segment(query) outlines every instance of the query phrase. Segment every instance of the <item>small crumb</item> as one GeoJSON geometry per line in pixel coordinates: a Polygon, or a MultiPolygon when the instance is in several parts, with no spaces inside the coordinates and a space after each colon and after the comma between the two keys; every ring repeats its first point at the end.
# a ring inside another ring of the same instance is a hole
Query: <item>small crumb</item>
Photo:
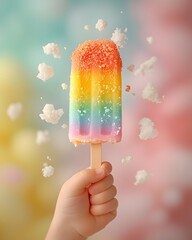
{"type": "Polygon", "coordinates": [[[8,106],[7,110],[7,114],[11,120],[15,121],[20,115],[23,109],[22,103],[18,102],[19,103],[13,103],[8,106]]]}
{"type": "Polygon", "coordinates": [[[58,123],[61,117],[64,113],[63,109],[59,109],[57,110],[55,109],[53,104],[46,104],[43,109],[43,114],[39,114],[39,115],[42,120],[44,120],[49,123],[56,124],[58,123]]]}
{"type": "Polygon", "coordinates": [[[130,66],[129,64],[127,68],[130,72],[134,72],[135,68],[135,65],[133,64],[130,64],[130,66]]]}
{"type": "Polygon", "coordinates": [[[90,25],[85,25],[84,28],[84,30],[89,31],[90,31],[91,28],[90,25]]]}
{"type": "Polygon", "coordinates": [[[159,133],[158,132],[154,127],[154,123],[150,120],[152,119],[146,118],[142,118],[144,119],[141,119],[139,123],[140,127],[140,131],[139,138],[142,140],[146,140],[151,139],[157,137],[159,133]]]}
{"type": "Polygon", "coordinates": [[[128,32],[128,28],[125,28],[124,31],[125,33],[128,32]]]}
{"type": "Polygon", "coordinates": [[[53,166],[46,164],[48,163],[45,163],[43,168],[42,169],[42,173],[44,177],[51,177],[54,173],[54,167],[51,167],[53,166]]]}
{"type": "Polygon", "coordinates": [[[69,86],[65,83],[62,83],[61,86],[63,90],[66,90],[68,87],[69,86]]]}
{"type": "Polygon", "coordinates": [[[129,155],[127,156],[121,160],[122,164],[126,164],[133,160],[133,156],[129,155]]]}
{"type": "Polygon", "coordinates": [[[131,86],[129,85],[127,85],[126,88],[126,92],[129,92],[131,90],[131,86]]]}
{"type": "Polygon", "coordinates": [[[61,127],[64,129],[66,129],[68,127],[67,124],[63,124],[61,127]]]}
{"type": "Polygon", "coordinates": [[[114,32],[112,34],[111,40],[116,44],[118,48],[123,48],[127,39],[127,35],[126,37],[125,33],[124,33],[120,30],[122,29],[116,28],[114,32]]]}
{"type": "Polygon", "coordinates": [[[64,47],[64,50],[67,50],[67,47],[64,47]]]}
{"type": "Polygon", "coordinates": [[[124,11],[119,12],[122,14],[123,12],[124,11]]]}
{"type": "Polygon", "coordinates": [[[145,74],[151,72],[152,68],[153,68],[155,63],[157,62],[157,58],[153,56],[154,57],[152,57],[140,65],[140,66],[134,73],[135,77],[136,76],[140,74],[144,76],[145,74]]]}
{"type": "Polygon", "coordinates": [[[108,24],[107,23],[107,22],[102,19],[99,19],[96,24],[95,27],[97,30],[102,31],[106,28],[108,24]]]}
{"type": "Polygon", "coordinates": [[[44,97],[40,97],[41,101],[43,98],[44,97]]]}
{"type": "Polygon", "coordinates": [[[134,185],[138,185],[146,181],[151,175],[152,174],[150,174],[145,170],[139,170],[136,175],[135,177],[136,179],[134,185]]]}
{"type": "Polygon", "coordinates": [[[36,139],[36,143],[37,145],[41,145],[46,143],[49,142],[50,139],[49,132],[48,130],[40,131],[41,130],[37,131],[36,139]]]}
{"type": "Polygon", "coordinates": [[[54,58],[61,58],[61,53],[60,48],[57,44],[53,43],[48,43],[47,45],[43,46],[43,50],[45,54],[49,55],[53,55],[54,58]]]}
{"type": "Polygon", "coordinates": [[[151,84],[153,83],[148,82],[145,88],[143,89],[142,94],[142,98],[150,101],[156,103],[160,103],[162,102],[155,87],[151,84]]]}
{"type": "Polygon", "coordinates": [[[48,65],[44,63],[42,63],[38,65],[38,69],[39,73],[38,72],[37,78],[42,79],[40,80],[45,81],[53,77],[54,76],[54,72],[53,67],[48,65]]]}
{"type": "Polygon", "coordinates": [[[152,36],[150,36],[146,38],[146,41],[149,43],[147,44],[151,44],[149,45],[153,44],[154,40],[152,36]]]}

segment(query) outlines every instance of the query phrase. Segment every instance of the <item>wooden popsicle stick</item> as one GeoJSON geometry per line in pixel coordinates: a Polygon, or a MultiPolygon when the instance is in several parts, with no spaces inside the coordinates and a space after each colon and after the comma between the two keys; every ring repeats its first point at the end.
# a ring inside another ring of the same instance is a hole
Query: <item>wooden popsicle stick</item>
{"type": "Polygon", "coordinates": [[[91,144],[91,168],[93,169],[100,168],[102,160],[102,145],[101,143],[97,143],[95,144],[91,144]]]}

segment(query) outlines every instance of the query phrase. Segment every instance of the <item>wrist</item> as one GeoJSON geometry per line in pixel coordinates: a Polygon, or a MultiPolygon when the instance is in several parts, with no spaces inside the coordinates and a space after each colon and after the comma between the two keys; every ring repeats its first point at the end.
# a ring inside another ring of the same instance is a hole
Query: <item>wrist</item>
{"type": "Polygon", "coordinates": [[[56,217],[54,217],[52,221],[46,237],[45,240],[86,240],[87,238],[82,236],[73,228],[69,222],[63,219],[59,219],[58,216],[56,217]]]}

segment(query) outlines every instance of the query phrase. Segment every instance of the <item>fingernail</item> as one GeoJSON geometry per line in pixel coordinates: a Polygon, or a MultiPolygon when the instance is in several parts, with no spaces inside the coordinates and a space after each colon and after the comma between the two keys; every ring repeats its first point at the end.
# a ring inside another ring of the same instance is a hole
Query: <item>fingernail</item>
{"type": "Polygon", "coordinates": [[[100,175],[104,173],[104,169],[102,168],[98,168],[95,170],[97,175],[98,173],[100,175]]]}

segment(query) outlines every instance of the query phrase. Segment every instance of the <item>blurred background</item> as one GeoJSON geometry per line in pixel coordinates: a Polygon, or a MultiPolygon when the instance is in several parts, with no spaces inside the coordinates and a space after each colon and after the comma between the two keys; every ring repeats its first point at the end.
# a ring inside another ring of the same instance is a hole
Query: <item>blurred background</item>
{"type": "Polygon", "coordinates": [[[70,57],[72,52],[78,44],[88,39],[106,38],[110,39],[115,28],[128,29],[126,33],[128,39],[124,48],[120,49],[123,65],[122,75],[123,79],[123,137],[122,142],[114,145],[108,144],[103,145],[103,159],[110,161],[113,165],[113,172],[118,192],[119,207],[117,218],[102,231],[89,238],[95,240],[192,240],[192,101],[192,0],[186,0],[108,0],[104,1],[72,0],[15,0],[0,0],[0,240],[25,240],[44,239],[54,211],[55,202],[60,188],[64,181],[76,172],[89,165],[89,146],[85,145],[75,147],[68,141],[68,129],[61,128],[62,124],[68,124],[69,87],[66,91],[61,88],[62,83],[69,84],[71,62],[70,57]],[[46,103],[54,104],[56,108],[64,108],[64,114],[59,123],[55,126],[40,120],[39,115],[46,103]],[[154,123],[159,133],[157,138],[144,141],[139,139],[139,120],[144,117],[149,117],[154,123]],[[145,76],[136,76],[126,69],[131,64],[138,66],[154,55],[158,59],[153,71],[145,76]],[[142,99],[141,94],[148,81],[152,82],[164,100],[160,105],[142,99]],[[52,65],[55,73],[54,77],[45,83],[36,77],[38,64],[43,62],[52,65]],[[56,59],[43,53],[42,47],[51,41],[60,45],[62,58],[56,59]],[[7,110],[10,104],[18,102],[22,103],[23,111],[15,122],[8,117],[7,110]],[[152,177],[138,186],[134,186],[136,172],[142,169],[152,173],[152,177]],[[36,144],[37,130],[48,130],[50,134],[50,141],[42,145],[36,144]],[[45,162],[55,167],[54,175],[49,178],[43,178],[42,169],[45,162]],[[104,31],[100,32],[94,28],[96,23],[100,18],[108,22],[108,26],[104,31]],[[121,161],[130,155],[134,158],[127,164],[121,161]],[[154,41],[150,46],[146,41],[147,36],[152,36],[154,41]],[[84,25],[90,25],[89,32],[84,29],[84,25]],[[131,85],[131,90],[126,92],[126,85],[131,85]]]}

